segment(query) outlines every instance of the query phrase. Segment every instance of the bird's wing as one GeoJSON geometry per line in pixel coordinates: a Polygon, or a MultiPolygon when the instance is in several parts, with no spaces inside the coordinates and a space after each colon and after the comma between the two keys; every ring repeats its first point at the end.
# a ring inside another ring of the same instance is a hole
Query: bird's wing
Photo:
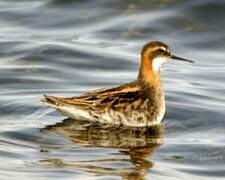
{"type": "Polygon", "coordinates": [[[45,96],[45,98],[43,101],[47,104],[54,104],[55,106],[66,105],[74,106],[78,107],[82,109],[92,109],[99,110],[107,108],[117,109],[126,108],[127,104],[135,106],[132,108],[138,108],[138,106],[142,103],[144,99],[141,93],[141,87],[135,83],[129,83],[131,84],[126,84],[115,88],[105,89],[101,89],[99,90],[86,93],[78,97],[66,98],[62,98],[50,96],[45,96]]]}

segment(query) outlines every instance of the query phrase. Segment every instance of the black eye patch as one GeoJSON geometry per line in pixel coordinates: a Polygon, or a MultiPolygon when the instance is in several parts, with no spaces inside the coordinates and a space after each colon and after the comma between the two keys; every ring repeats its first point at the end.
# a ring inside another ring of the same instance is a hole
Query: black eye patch
{"type": "Polygon", "coordinates": [[[168,52],[163,49],[159,49],[154,52],[149,53],[149,59],[152,59],[156,57],[169,55],[169,52],[168,52]]]}
{"type": "Polygon", "coordinates": [[[157,52],[162,53],[162,54],[166,52],[166,51],[162,49],[158,49],[160,50],[157,50],[157,52]]]}

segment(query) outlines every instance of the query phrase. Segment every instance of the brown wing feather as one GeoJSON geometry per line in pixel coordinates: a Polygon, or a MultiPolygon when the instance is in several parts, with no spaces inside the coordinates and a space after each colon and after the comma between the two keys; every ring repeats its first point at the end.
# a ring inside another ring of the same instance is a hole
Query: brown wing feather
{"type": "Polygon", "coordinates": [[[141,88],[138,84],[134,82],[135,83],[130,83],[129,85],[125,84],[125,85],[114,88],[108,89],[103,89],[86,93],[78,97],[66,98],[60,98],[60,102],[64,104],[72,105],[83,108],[84,109],[100,109],[111,108],[117,110],[122,108],[126,108],[127,104],[131,104],[135,106],[138,106],[136,107],[137,109],[139,104],[141,104],[140,100],[143,99],[144,102],[145,98],[142,95],[140,90],[141,88]]]}

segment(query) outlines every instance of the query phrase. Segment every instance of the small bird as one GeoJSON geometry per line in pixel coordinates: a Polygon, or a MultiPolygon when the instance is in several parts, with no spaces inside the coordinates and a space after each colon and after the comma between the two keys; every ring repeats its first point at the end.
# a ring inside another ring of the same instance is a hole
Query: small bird
{"type": "Polygon", "coordinates": [[[176,56],[172,54],[168,45],[162,42],[154,41],[156,42],[150,42],[144,45],[141,52],[141,60],[139,72],[137,79],[131,82],[113,88],[96,90],[97,91],[88,92],[80,96],[67,98],[51,96],[44,96],[42,102],[47,105],[58,110],[63,114],[73,119],[104,123],[108,123],[117,125],[121,125],[139,127],[148,127],[159,124],[163,119],[165,112],[165,99],[163,90],[160,79],[160,69],[163,63],[171,61],[171,59],[185,61],[193,63],[193,61],[176,56]]]}

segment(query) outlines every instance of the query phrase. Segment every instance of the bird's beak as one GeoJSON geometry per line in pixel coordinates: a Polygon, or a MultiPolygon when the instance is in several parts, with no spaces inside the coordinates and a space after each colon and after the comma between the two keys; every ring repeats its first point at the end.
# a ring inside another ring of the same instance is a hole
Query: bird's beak
{"type": "Polygon", "coordinates": [[[194,63],[194,61],[187,59],[183,58],[173,55],[172,54],[171,58],[178,61],[185,61],[190,63],[194,63]]]}

